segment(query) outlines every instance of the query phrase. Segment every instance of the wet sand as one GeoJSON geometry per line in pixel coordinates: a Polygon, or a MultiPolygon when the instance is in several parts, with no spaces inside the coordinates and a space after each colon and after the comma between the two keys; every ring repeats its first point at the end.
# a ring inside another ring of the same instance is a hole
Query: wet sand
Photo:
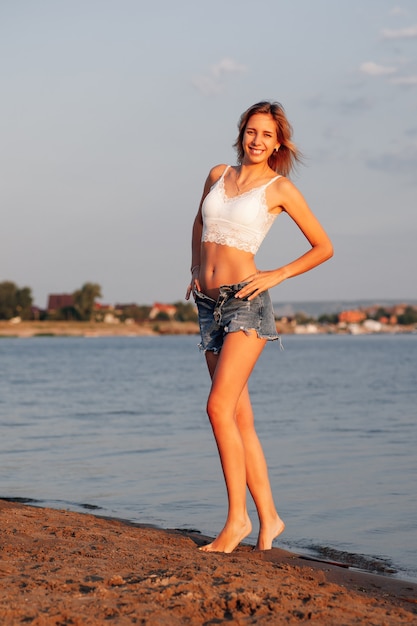
{"type": "Polygon", "coordinates": [[[1,549],[0,576],[0,623],[5,626],[23,624],[36,626],[126,624],[164,625],[265,624],[294,624],[315,623],[321,626],[360,624],[382,626],[417,623],[417,584],[392,578],[372,575],[327,563],[312,561],[276,548],[266,552],[254,552],[251,547],[242,545],[231,555],[203,553],[196,548],[209,540],[195,532],[162,530],[88,514],[41,508],[0,500],[0,527],[1,549]]]}

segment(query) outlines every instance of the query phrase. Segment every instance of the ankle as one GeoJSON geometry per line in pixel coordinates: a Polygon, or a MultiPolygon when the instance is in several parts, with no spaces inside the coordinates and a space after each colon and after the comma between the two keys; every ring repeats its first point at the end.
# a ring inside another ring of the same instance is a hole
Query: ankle
{"type": "Polygon", "coordinates": [[[259,517],[259,520],[260,526],[273,526],[278,523],[278,524],[282,522],[282,521],[279,515],[275,509],[274,509],[258,517],[259,517]]]}

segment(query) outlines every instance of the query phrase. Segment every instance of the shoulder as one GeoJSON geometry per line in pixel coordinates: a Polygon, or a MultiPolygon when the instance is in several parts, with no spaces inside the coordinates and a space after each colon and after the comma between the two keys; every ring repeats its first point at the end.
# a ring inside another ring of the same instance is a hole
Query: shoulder
{"type": "Polygon", "coordinates": [[[301,194],[301,193],[291,180],[284,176],[280,176],[270,184],[270,188],[276,193],[288,198],[296,196],[301,194]]]}
{"type": "Polygon", "coordinates": [[[305,202],[301,193],[291,180],[284,176],[281,176],[274,181],[269,187],[269,194],[270,203],[274,208],[287,211],[293,206],[305,202]]]}
{"type": "Polygon", "coordinates": [[[210,171],[206,179],[204,187],[203,193],[200,204],[200,210],[205,197],[207,196],[211,189],[224,173],[228,166],[228,165],[224,164],[220,164],[213,167],[210,171]]]}
{"type": "Polygon", "coordinates": [[[207,178],[207,183],[208,183],[210,187],[217,182],[224,173],[229,166],[226,164],[218,164],[213,167],[210,171],[207,178]]]}

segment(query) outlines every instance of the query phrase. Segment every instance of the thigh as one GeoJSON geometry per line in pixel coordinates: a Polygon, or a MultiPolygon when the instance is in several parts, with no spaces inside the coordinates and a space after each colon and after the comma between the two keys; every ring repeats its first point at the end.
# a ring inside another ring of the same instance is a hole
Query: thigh
{"type": "Polygon", "coordinates": [[[206,350],[205,355],[207,365],[211,379],[213,379],[214,374],[216,369],[219,357],[219,353],[217,352],[206,350]]]}
{"type": "Polygon", "coordinates": [[[259,338],[256,332],[252,331],[239,331],[227,334],[224,340],[223,346],[215,364],[215,370],[213,376],[212,389],[211,393],[222,398],[226,402],[232,402],[236,406],[252,371],[266,343],[266,339],[259,338]]]}
{"type": "MultiPolygon", "coordinates": [[[[253,429],[254,425],[254,417],[249,392],[248,383],[246,383],[237,401],[235,414],[237,423],[240,429],[253,429]]],[[[211,378],[213,378],[220,355],[208,350],[205,354],[208,368],[211,378]]]]}

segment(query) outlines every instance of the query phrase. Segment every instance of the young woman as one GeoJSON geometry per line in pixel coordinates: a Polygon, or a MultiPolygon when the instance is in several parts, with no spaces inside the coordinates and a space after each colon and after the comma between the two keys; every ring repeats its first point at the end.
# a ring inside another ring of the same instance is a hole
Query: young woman
{"type": "Polygon", "coordinates": [[[192,292],[198,309],[201,336],[201,347],[204,351],[212,383],[207,405],[207,410],[218,449],[228,496],[228,515],[223,529],[213,542],[201,548],[203,550],[230,553],[252,530],[246,504],[246,486],[255,503],[259,519],[259,532],[256,548],[260,550],[271,549],[273,540],[283,531],[285,526],[275,507],[264,454],[254,426],[254,418],[248,390],[248,379],[267,341],[278,339],[272,305],[268,290],[287,279],[310,270],[331,257],[333,253],[331,242],[299,191],[287,177],[299,157],[299,152],[291,140],[292,130],[282,106],[277,103],[261,102],[252,106],[241,116],[236,144],[238,162],[236,166],[217,165],[209,173],[193,228],[192,245],[191,281],[186,294],[187,300],[192,292]],[[276,269],[260,272],[255,263],[255,254],[277,215],[284,211],[294,220],[310,244],[310,249],[300,257],[276,269]]]}

